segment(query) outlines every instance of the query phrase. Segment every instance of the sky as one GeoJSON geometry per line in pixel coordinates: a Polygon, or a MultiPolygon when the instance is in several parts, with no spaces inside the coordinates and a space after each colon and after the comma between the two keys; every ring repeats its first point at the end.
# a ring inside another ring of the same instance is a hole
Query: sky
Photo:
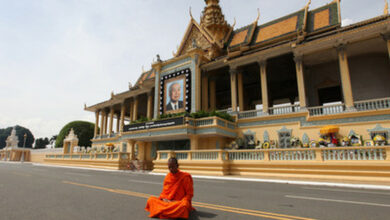
{"type": "MultiPolygon", "coordinates": [[[[143,69],[150,70],[153,59],[159,54],[163,60],[170,59],[181,42],[190,19],[189,10],[190,6],[194,18],[198,21],[205,4],[203,0],[0,0],[0,128],[18,125],[28,128],[36,138],[55,136],[66,123],[76,120],[84,120],[94,122],[94,113],[84,111],[84,102],[89,106],[110,99],[110,92],[118,93],[128,90],[128,82],[135,84],[143,69]]],[[[256,20],[258,7],[261,14],[259,25],[299,10],[305,6],[308,0],[221,0],[220,3],[226,20],[232,25],[236,19],[236,29],[249,24],[256,20]]],[[[385,0],[341,0],[341,13],[343,26],[378,16],[383,14],[385,0]]],[[[325,5],[333,0],[312,0],[311,9],[325,5]]]]}

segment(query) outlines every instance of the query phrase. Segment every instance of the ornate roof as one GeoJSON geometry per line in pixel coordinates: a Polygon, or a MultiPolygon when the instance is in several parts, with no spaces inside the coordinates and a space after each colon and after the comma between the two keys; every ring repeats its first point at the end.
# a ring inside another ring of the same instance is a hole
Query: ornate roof
{"type": "Polygon", "coordinates": [[[155,78],[155,71],[153,70],[149,70],[151,71],[147,71],[141,74],[141,75],[137,81],[135,85],[135,87],[138,86],[142,85],[146,80],[153,79],[155,78]]]}
{"type": "Polygon", "coordinates": [[[339,1],[335,0],[329,4],[311,11],[308,10],[309,4],[299,11],[258,26],[254,23],[234,31],[231,35],[226,47],[229,51],[233,51],[237,50],[241,47],[246,45],[253,46],[260,46],[286,39],[294,39],[303,36],[313,34],[335,28],[340,26],[341,22],[339,12],[339,1]]]}
{"type": "Polygon", "coordinates": [[[230,30],[230,26],[225,19],[224,14],[223,16],[222,10],[219,4],[219,0],[205,0],[206,4],[206,7],[205,7],[201,17],[200,25],[208,30],[213,36],[215,40],[219,42],[224,40],[224,39],[226,35],[229,31],[230,30]]]}

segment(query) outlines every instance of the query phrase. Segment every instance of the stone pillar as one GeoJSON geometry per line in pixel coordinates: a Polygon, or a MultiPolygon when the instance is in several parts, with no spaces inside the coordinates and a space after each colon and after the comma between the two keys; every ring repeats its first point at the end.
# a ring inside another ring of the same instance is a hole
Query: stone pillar
{"type": "Polygon", "coordinates": [[[339,63],[341,78],[342,86],[344,99],[345,105],[347,109],[352,109],[354,108],[354,104],[350,76],[347,54],[345,45],[341,45],[337,48],[338,54],[339,63]]]}
{"type": "Polygon", "coordinates": [[[110,116],[109,127],[109,132],[108,130],[109,135],[111,135],[113,130],[113,123],[114,113],[114,109],[112,106],[110,109],[110,114],[109,118],[110,116]]]}
{"type": "Polygon", "coordinates": [[[208,102],[209,102],[208,97],[209,97],[208,90],[209,89],[208,82],[208,76],[204,75],[202,77],[202,110],[207,111],[208,111],[208,105],[209,107],[208,102]]]}
{"type": "Polygon", "coordinates": [[[190,136],[190,149],[193,150],[198,150],[199,148],[199,137],[197,135],[194,135],[190,136]]]}
{"type": "Polygon", "coordinates": [[[134,99],[133,108],[133,112],[132,110],[133,114],[133,121],[139,120],[138,119],[138,111],[137,113],[138,109],[138,104],[139,100],[137,95],[134,99]]]}
{"type": "Polygon", "coordinates": [[[305,88],[303,66],[303,61],[302,56],[295,56],[294,59],[296,67],[296,71],[297,81],[298,87],[299,99],[301,110],[306,109],[306,99],[305,88]]]}
{"type": "Polygon", "coordinates": [[[100,127],[100,136],[104,135],[103,134],[104,128],[104,111],[100,111],[101,116],[100,127]]]}
{"type": "Polygon", "coordinates": [[[152,109],[153,105],[152,107],[153,102],[152,104],[153,100],[152,91],[151,91],[146,95],[148,95],[147,104],[147,117],[148,119],[152,119],[153,116],[151,115],[153,114],[152,109]]]}
{"type": "Polygon", "coordinates": [[[129,140],[128,143],[128,147],[127,152],[130,152],[130,160],[134,160],[135,158],[135,154],[134,149],[135,141],[131,140],[129,140]]]}
{"type": "Polygon", "coordinates": [[[231,107],[233,112],[236,112],[237,110],[237,85],[236,87],[237,81],[237,69],[235,68],[231,68],[230,71],[231,90],[231,107]]]}
{"type": "Polygon", "coordinates": [[[269,103],[268,99],[268,95],[267,78],[266,66],[266,62],[265,60],[259,62],[260,70],[261,81],[262,97],[263,112],[266,114],[268,114],[269,103]]]}
{"type": "Polygon", "coordinates": [[[119,133],[120,131],[120,114],[116,114],[116,133],[119,133]]]}
{"type": "Polygon", "coordinates": [[[137,157],[140,162],[143,162],[145,159],[145,142],[139,141],[138,140],[136,144],[138,145],[138,153],[137,157]]]}
{"type": "Polygon", "coordinates": [[[244,99],[243,82],[243,74],[241,71],[238,75],[238,95],[239,107],[239,111],[243,111],[245,110],[244,107],[244,99]]]}
{"type": "Polygon", "coordinates": [[[95,113],[95,126],[94,133],[94,137],[97,137],[98,133],[99,123],[99,116],[100,112],[98,109],[95,113]]]}
{"type": "Polygon", "coordinates": [[[209,84],[210,92],[210,109],[212,110],[216,110],[216,82],[213,78],[211,81],[210,79],[210,86],[209,84]]]}
{"type": "Polygon", "coordinates": [[[129,106],[129,115],[130,123],[133,122],[133,118],[134,118],[133,114],[134,110],[134,101],[130,101],[129,106]]]}
{"type": "Polygon", "coordinates": [[[383,34],[382,35],[382,36],[385,41],[387,45],[388,53],[390,59],[390,32],[387,33],[383,34]]]}
{"type": "Polygon", "coordinates": [[[121,108],[120,123],[120,132],[123,132],[124,125],[125,113],[125,103],[122,103],[121,108]]]}
{"type": "Polygon", "coordinates": [[[102,133],[107,134],[108,126],[108,114],[105,110],[104,113],[104,132],[102,133]]]}

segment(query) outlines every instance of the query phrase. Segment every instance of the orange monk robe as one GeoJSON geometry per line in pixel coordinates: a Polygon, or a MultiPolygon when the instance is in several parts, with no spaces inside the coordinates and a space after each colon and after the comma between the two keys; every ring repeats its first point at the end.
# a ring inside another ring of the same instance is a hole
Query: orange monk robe
{"type": "Polygon", "coordinates": [[[192,178],[190,174],[179,170],[176,174],[168,173],[164,180],[163,186],[163,190],[159,197],[159,198],[153,196],[148,199],[147,204],[145,210],[150,212],[149,217],[156,217],[164,219],[177,218],[183,218],[187,219],[191,210],[193,210],[191,202],[193,195],[193,182],[192,178]],[[166,202],[161,199],[173,200],[171,202],[166,202]]]}

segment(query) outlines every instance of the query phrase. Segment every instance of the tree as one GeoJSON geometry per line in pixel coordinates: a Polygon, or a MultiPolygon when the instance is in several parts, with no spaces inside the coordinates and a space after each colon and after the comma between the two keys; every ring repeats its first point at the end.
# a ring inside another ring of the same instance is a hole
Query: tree
{"type": "MultiPolygon", "coordinates": [[[[25,146],[27,148],[32,148],[32,144],[34,143],[34,137],[30,130],[21,126],[17,125],[15,126],[16,132],[16,134],[19,140],[18,147],[23,147],[24,139],[24,134],[28,134],[27,135],[25,146]]],[[[1,129],[0,130],[0,149],[4,148],[6,145],[6,140],[11,133],[14,127],[7,127],[9,128],[1,129]]]]}
{"type": "Polygon", "coordinates": [[[50,143],[48,138],[47,137],[45,138],[40,138],[36,139],[35,144],[35,149],[45,148],[47,144],[48,145],[50,143]]]}
{"type": "Polygon", "coordinates": [[[77,136],[78,136],[79,141],[78,145],[81,146],[91,146],[91,140],[94,136],[94,132],[95,124],[90,122],[82,121],[73,121],[64,126],[61,130],[56,139],[56,142],[55,147],[58,148],[63,146],[63,142],[64,138],[68,135],[72,127],[77,136]]]}

